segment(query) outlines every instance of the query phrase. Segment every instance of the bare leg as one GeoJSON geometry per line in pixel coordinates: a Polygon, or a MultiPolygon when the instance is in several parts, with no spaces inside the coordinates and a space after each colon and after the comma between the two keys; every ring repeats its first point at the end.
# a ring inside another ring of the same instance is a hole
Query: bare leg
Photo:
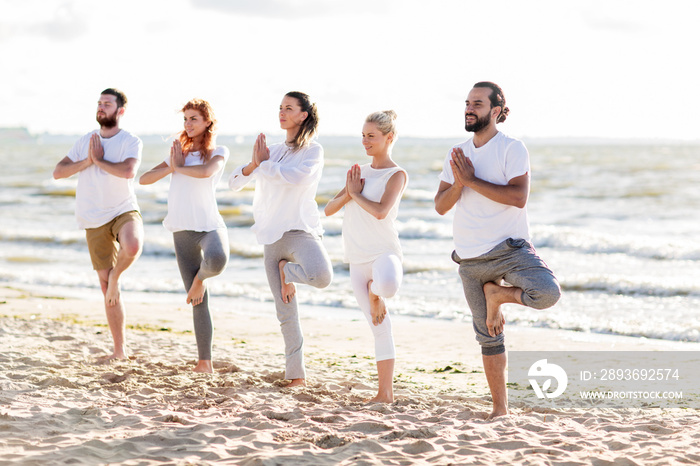
{"type": "Polygon", "coordinates": [[[195,275],[191,286],[188,292],[187,298],[186,302],[195,306],[202,303],[206,289],[206,285],[204,281],[200,279],[198,274],[195,275]]]}
{"type": "Polygon", "coordinates": [[[143,232],[141,223],[132,221],[123,225],[118,234],[118,239],[120,246],[115,266],[109,271],[108,282],[105,293],[105,300],[106,306],[114,306],[120,303],[120,278],[122,273],[130,266],[134,263],[141,253],[143,232]]]}
{"type": "Polygon", "coordinates": [[[203,373],[213,373],[213,369],[212,365],[211,360],[199,360],[197,364],[193,370],[194,372],[203,373]]]}
{"type": "MultiPolygon", "coordinates": [[[[283,258],[279,263],[280,276],[281,282],[281,294],[283,302],[289,303],[294,296],[296,292],[296,288],[294,283],[286,283],[285,279],[284,266],[289,262],[283,258]]],[[[293,379],[296,380],[304,380],[302,379],[293,379]]]]}
{"type": "Polygon", "coordinates": [[[522,304],[521,298],[522,292],[521,288],[506,286],[500,286],[493,282],[487,282],[483,287],[487,305],[487,314],[486,325],[491,336],[496,336],[502,333],[505,323],[505,319],[500,309],[500,305],[508,303],[522,304]]]}
{"type": "Polygon", "coordinates": [[[386,315],[386,305],[384,300],[381,296],[375,295],[371,290],[371,286],[374,280],[370,280],[367,285],[369,296],[370,307],[370,311],[372,319],[372,323],[376,326],[382,323],[386,315]]]}
{"type": "Polygon", "coordinates": [[[490,356],[482,355],[484,370],[491,393],[493,402],[493,410],[487,419],[491,419],[508,414],[508,409],[506,385],[505,370],[507,362],[507,357],[505,352],[500,354],[490,356]]]}
{"type": "MultiPolygon", "coordinates": [[[[113,340],[114,348],[113,353],[106,359],[127,359],[127,353],[125,339],[125,310],[122,302],[120,301],[113,305],[109,305],[105,298],[105,309],[108,323],[113,340]]],[[[106,296],[111,268],[97,271],[100,281],[102,292],[106,296]]]]}
{"type": "Polygon", "coordinates": [[[376,396],[368,401],[370,402],[393,403],[394,399],[393,392],[393,378],[395,359],[386,359],[388,360],[377,361],[378,377],[378,392],[376,396]]]}

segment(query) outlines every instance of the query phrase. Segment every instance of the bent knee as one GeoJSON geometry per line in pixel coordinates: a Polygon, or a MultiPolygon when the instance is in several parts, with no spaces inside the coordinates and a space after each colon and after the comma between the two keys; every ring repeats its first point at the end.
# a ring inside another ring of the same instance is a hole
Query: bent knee
{"type": "Polygon", "coordinates": [[[561,288],[559,284],[556,280],[552,280],[546,287],[541,287],[536,290],[529,291],[526,295],[527,301],[523,304],[536,309],[546,309],[555,305],[559,300],[561,296],[561,288]]]}
{"type": "Polygon", "coordinates": [[[136,241],[125,242],[125,244],[120,244],[120,248],[124,253],[130,257],[135,257],[141,254],[143,245],[141,241],[134,240],[136,241]]]}
{"type": "Polygon", "coordinates": [[[330,285],[332,281],[333,277],[333,271],[331,267],[327,267],[319,270],[315,273],[309,276],[309,282],[308,284],[317,288],[324,288],[330,285]]]}
{"type": "Polygon", "coordinates": [[[225,269],[227,265],[228,261],[228,255],[221,253],[223,254],[217,254],[212,256],[208,258],[206,263],[207,269],[209,269],[213,274],[217,275],[222,273],[225,269]]]}
{"type": "Polygon", "coordinates": [[[374,280],[371,285],[371,289],[374,294],[383,298],[391,298],[395,296],[399,289],[401,283],[397,280],[388,280],[380,281],[374,280]]]}

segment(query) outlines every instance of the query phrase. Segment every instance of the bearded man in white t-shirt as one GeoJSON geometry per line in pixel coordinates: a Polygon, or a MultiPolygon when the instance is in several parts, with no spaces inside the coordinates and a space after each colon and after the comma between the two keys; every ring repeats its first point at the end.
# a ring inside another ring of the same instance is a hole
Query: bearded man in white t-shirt
{"type": "Polygon", "coordinates": [[[493,410],[489,418],[508,414],[505,372],[507,361],[503,332],[505,321],[501,308],[501,304],[514,303],[540,309],[552,307],[561,296],[560,287],[553,273],[539,257],[531,244],[526,206],[529,194],[530,178],[529,154],[521,141],[509,137],[498,131],[496,124],[505,121],[509,112],[502,89],[492,82],[479,82],[474,85],[467,98],[465,112],[465,130],[475,133],[473,138],[453,147],[447,155],[439,177],[441,181],[435,200],[436,211],[442,216],[456,206],[453,228],[455,248],[451,258],[459,264],[459,271],[467,301],[471,310],[476,338],[482,349],[482,359],[493,402],[493,410]]]}
{"type": "Polygon", "coordinates": [[[93,267],[97,272],[104,297],[106,314],[114,344],[114,350],[109,359],[123,359],[127,357],[125,338],[125,310],[120,294],[120,276],[140,255],[143,242],[143,225],[133,186],[134,178],[141,160],[142,143],[139,138],[119,127],[119,121],[124,114],[127,102],[126,96],[118,89],[110,88],[102,92],[98,101],[96,118],[101,128],[89,133],[79,139],[64,158],[57,165],[53,174],[55,179],[66,178],[79,173],[76,195],[76,216],[79,226],[85,229],[88,247],[93,267]]]}

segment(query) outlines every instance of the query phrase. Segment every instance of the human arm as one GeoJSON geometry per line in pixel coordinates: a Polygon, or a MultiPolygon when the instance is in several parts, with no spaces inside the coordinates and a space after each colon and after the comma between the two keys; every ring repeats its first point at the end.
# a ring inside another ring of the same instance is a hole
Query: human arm
{"type": "Polygon", "coordinates": [[[53,174],[53,178],[58,180],[59,179],[67,178],[87,168],[93,164],[92,160],[89,157],[85,159],[75,162],[69,158],[71,157],[66,156],[56,165],[53,174]]]}
{"type": "Polygon", "coordinates": [[[465,187],[469,188],[493,201],[506,205],[522,208],[526,205],[529,194],[529,176],[528,172],[510,179],[506,185],[495,184],[476,177],[474,166],[470,159],[465,156],[461,148],[455,147],[448,156],[441,176],[442,180],[435,198],[435,209],[441,216],[452,209],[459,199],[465,187]]]}
{"type": "Polygon", "coordinates": [[[527,202],[529,195],[529,172],[524,174],[510,179],[506,185],[495,184],[476,177],[474,166],[471,160],[465,156],[461,148],[457,147],[453,149],[450,164],[452,168],[456,184],[469,188],[491,200],[502,204],[520,208],[524,208],[527,202]]]}
{"type": "Polygon", "coordinates": [[[161,162],[161,163],[140,176],[139,180],[140,185],[147,185],[152,184],[168,175],[173,172],[172,168],[165,162],[161,162]]]}
{"type": "Polygon", "coordinates": [[[261,133],[257,138],[255,143],[251,160],[248,164],[237,167],[230,176],[228,183],[230,188],[235,191],[241,190],[251,179],[251,177],[262,161],[269,159],[270,151],[266,144],[266,140],[265,135],[261,133]]]}
{"type": "Polygon", "coordinates": [[[185,166],[186,155],[182,151],[182,147],[180,141],[176,140],[170,150],[170,166],[172,171],[195,178],[208,178],[212,176],[222,169],[224,162],[224,155],[213,155],[208,161],[201,165],[185,166]]]}
{"type": "Polygon", "coordinates": [[[139,159],[135,157],[129,157],[121,162],[111,162],[104,159],[104,150],[101,144],[99,135],[94,132],[89,141],[88,157],[97,167],[114,176],[127,179],[134,178],[139,164],[139,159]]]}
{"type": "Polygon", "coordinates": [[[325,216],[330,216],[336,213],[341,210],[344,205],[352,199],[347,192],[346,187],[343,187],[341,191],[332,199],[329,201],[324,209],[325,216]]]}
{"type": "Polygon", "coordinates": [[[294,185],[303,186],[310,185],[317,181],[320,177],[323,166],[323,148],[317,144],[312,145],[298,150],[302,153],[289,153],[288,155],[280,157],[279,161],[275,162],[269,159],[262,161],[256,171],[259,176],[264,176],[266,181],[270,184],[275,185],[294,185]]]}
{"type": "Polygon", "coordinates": [[[462,193],[463,186],[461,185],[455,180],[455,182],[451,184],[445,181],[441,181],[436,195],[434,199],[435,208],[439,215],[444,215],[452,209],[459,199],[462,193]]]}
{"type": "Polygon", "coordinates": [[[266,143],[266,136],[261,132],[256,139],[251,160],[249,164],[243,167],[242,172],[243,176],[250,176],[260,165],[263,161],[268,160],[270,156],[270,152],[268,147],[266,143]]]}
{"type": "Polygon", "coordinates": [[[366,198],[362,193],[364,183],[361,177],[361,170],[358,164],[352,167],[347,176],[346,189],[350,197],[363,209],[379,220],[384,219],[393,207],[404,186],[406,180],[406,176],[404,172],[400,171],[392,175],[386,185],[385,190],[379,202],[372,201],[366,198]]]}

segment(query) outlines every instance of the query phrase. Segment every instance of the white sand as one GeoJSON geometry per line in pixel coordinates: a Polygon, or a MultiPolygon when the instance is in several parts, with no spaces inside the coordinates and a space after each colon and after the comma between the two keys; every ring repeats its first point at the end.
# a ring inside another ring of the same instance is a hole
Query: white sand
{"type": "MultiPolygon", "coordinates": [[[[393,319],[397,351],[395,403],[388,405],[364,403],[375,393],[376,381],[371,334],[360,314],[349,317],[331,308],[303,309],[309,387],[293,389],[283,388],[282,338],[269,304],[230,300],[215,305],[236,311],[215,313],[214,376],[192,373],[196,352],[190,312],[179,295],[167,302],[141,303],[129,295],[127,325],[144,328],[127,330],[131,361],[100,363],[98,358],[111,350],[111,340],[98,295],[85,300],[41,297],[39,293],[0,288],[0,433],[0,464],[275,464],[685,464],[700,463],[700,413],[693,409],[578,409],[549,411],[511,405],[512,415],[485,422],[491,407],[478,349],[469,324],[421,319],[393,319]]],[[[550,350],[700,350],[700,345],[560,331],[506,327],[509,350],[540,350],[546,341],[550,350]]]]}

